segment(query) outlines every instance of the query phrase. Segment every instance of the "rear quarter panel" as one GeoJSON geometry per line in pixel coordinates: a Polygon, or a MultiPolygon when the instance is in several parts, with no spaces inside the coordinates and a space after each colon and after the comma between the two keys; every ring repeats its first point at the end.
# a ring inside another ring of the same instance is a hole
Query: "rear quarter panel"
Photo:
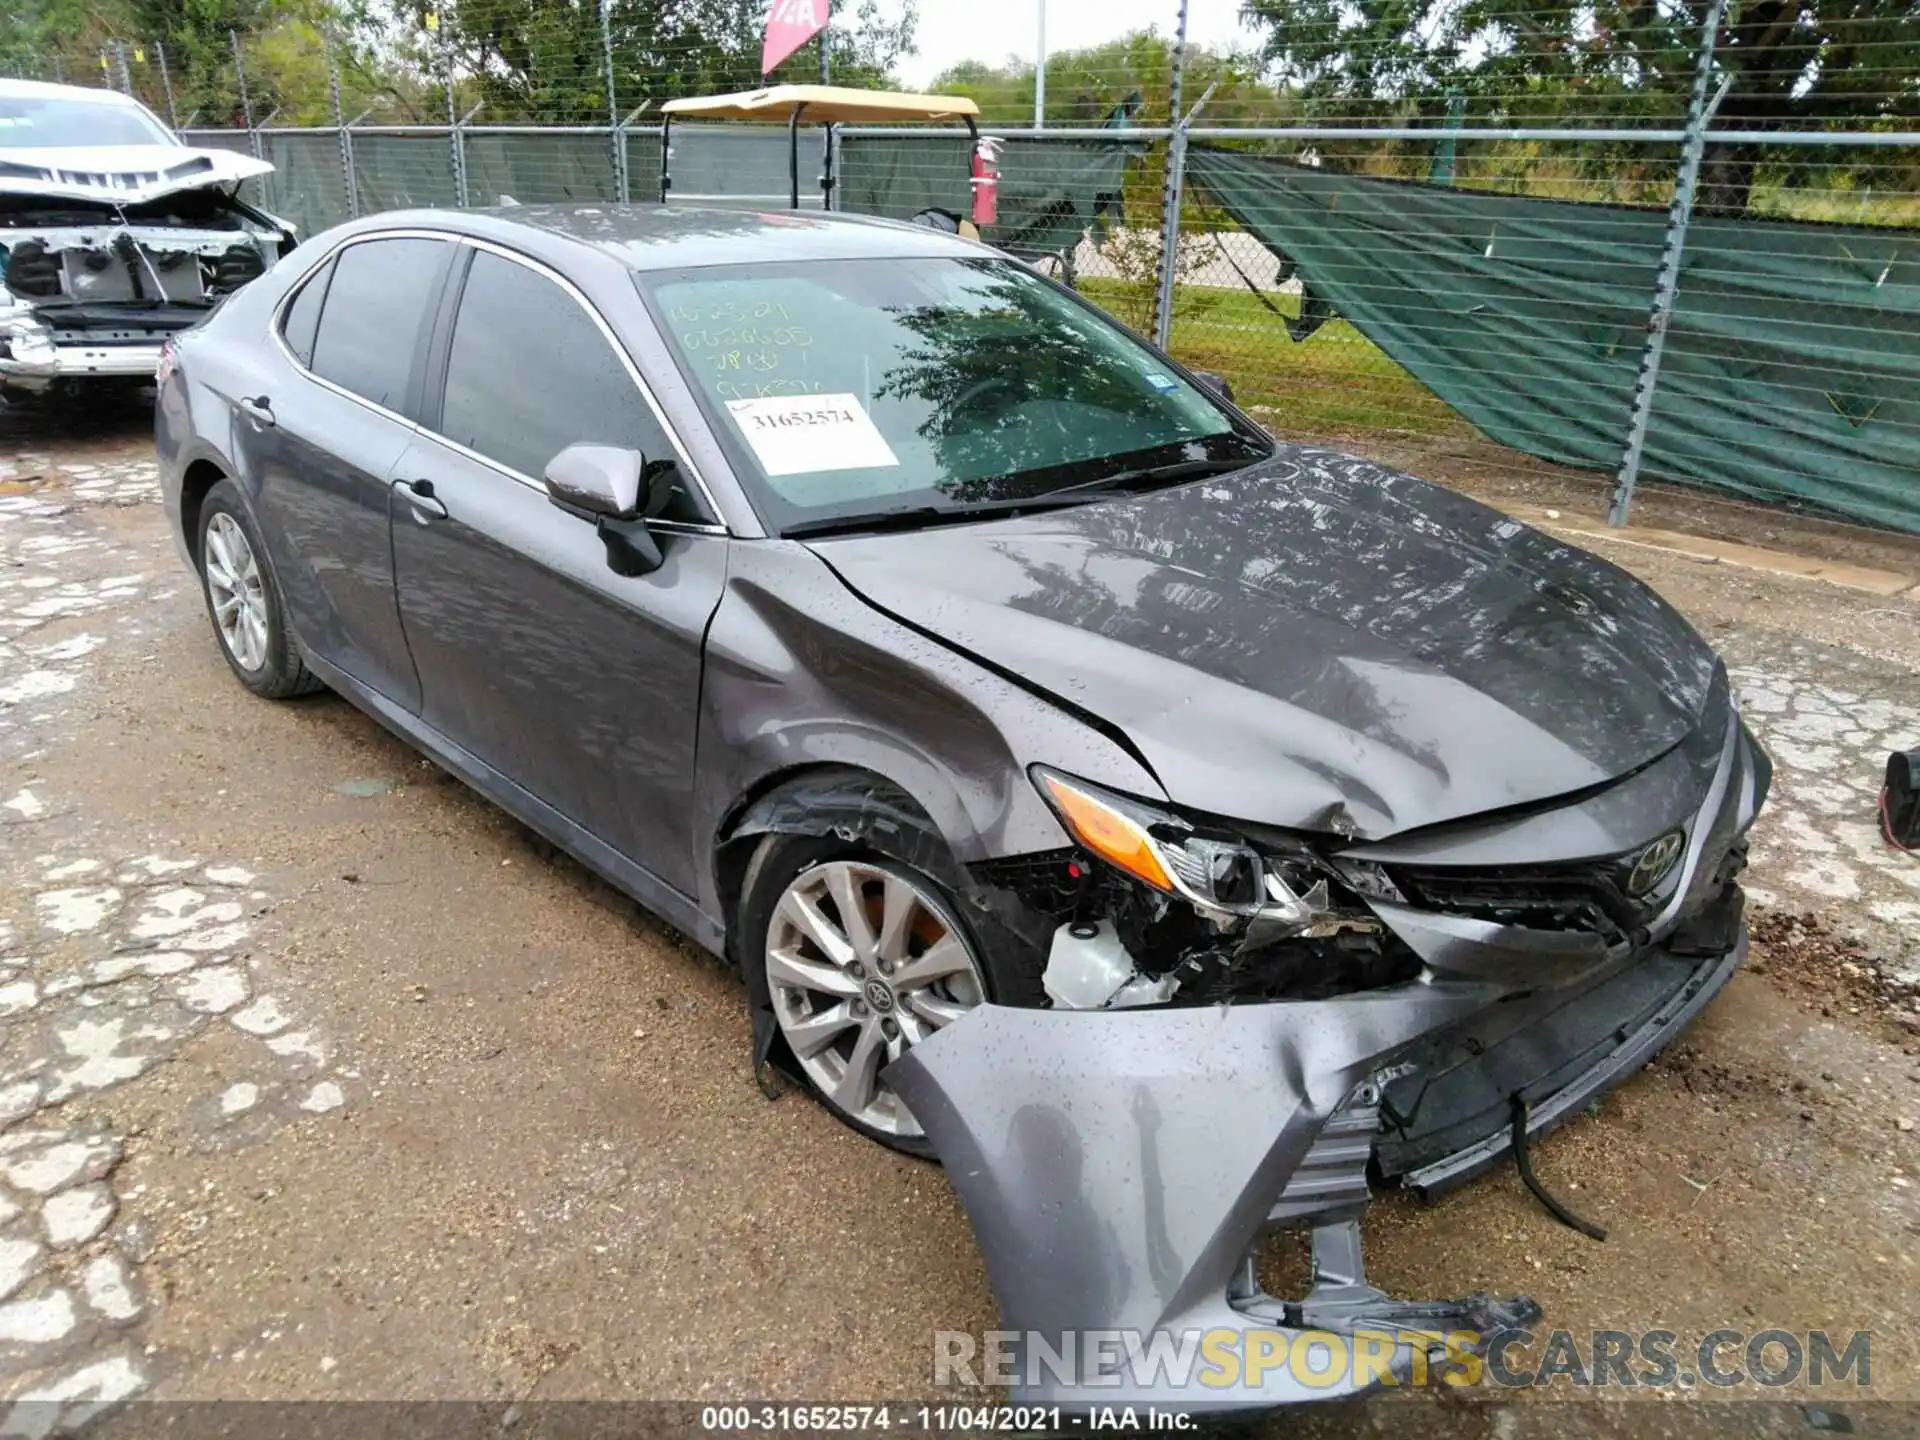
{"type": "Polygon", "coordinates": [[[165,511],[181,557],[191,566],[194,562],[181,504],[185,475],[197,463],[208,462],[247,491],[247,455],[235,445],[233,401],[267,387],[276,362],[284,363],[270,339],[271,316],[279,300],[322,253],[310,247],[283,258],[264,275],[225,300],[206,320],[172,338],[175,368],[159,386],[155,410],[156,458],[165,511]]]}

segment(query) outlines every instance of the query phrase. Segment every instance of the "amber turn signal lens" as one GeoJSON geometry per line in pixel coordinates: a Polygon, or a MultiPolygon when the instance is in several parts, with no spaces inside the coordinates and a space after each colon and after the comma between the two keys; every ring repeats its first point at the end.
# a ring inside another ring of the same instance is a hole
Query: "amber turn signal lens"
{"type": "Polygon", "coordinates": [[[1155,852],[1147,834],[1138,823],[1085,792],[1052,775],[1042,773],[1040,779],[1074,837],[1092,853],[1150,885],[1171,892],[1176,888],[1155,852]]]}

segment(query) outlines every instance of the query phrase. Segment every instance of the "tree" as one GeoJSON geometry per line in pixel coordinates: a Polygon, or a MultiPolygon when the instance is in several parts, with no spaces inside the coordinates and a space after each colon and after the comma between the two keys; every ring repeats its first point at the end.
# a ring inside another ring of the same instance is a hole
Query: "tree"
{"type": "MultiPolygon", "coordinates": [[[[1150,27],[1092,48],[1054,52],[1047,57],[1045,119],[1053,126],[1096,126],[1105,122],[1117,106],[1129,105],[1138,124],[1165,125],[1169,114],[1173,42],[1150,27]]],[[[1190,44],[1186,59],[1183,109],[1190,109],[1211,84],[1215,90],[1197,124],[1283,124],[1284,99],[1258,78],[1262,60],[1255,54],[1221,53],[1190,44]]],[[[968,60],[938,75],[929,87],[936,92],[962,94],[977,101],[988,124],[1029,124],[1032,118],[1035,70],[1032,62],[1011,56],[1001,67],[968,60]]]]}
{"type": "MultiPolygon", "coordinates": [[[[415,40],[450,48],[456,74],[490,120],[604,121],[609,113],[603,37],[598,5],[577,0],[461,0],[445,7],[444,23],[436,0],[406,0],[401,13],[415,40]]],[[[765,0],[611,0],[608,21],[614,55],[616,100],[623,113],[642,103],[760,85],[759,61],[766,14],[765,0]]],[[[864,0],[835,14],[827,35],[834,82],[867,86],[886,81],[895,62],[910,50],[917,11],[910,0],[898,20],[883,20],[875,0],[864,0]]],[[[772,81],[811,81],[818,76],[818,42],[810,43],[780,67],[772,81]]]]}
{"type": "MultiPolygon", "coordinates": [[[[1092,48],[1059,51],[1048,55],[1045,112],[1048,126],[1100,127],[1122,111],[1138,126],[1165,126],[1171,114],[1172,40],[1150,27],[1092,48]]],[[[1152,325],[1162,245],[1160,222],[1167,146],[1140,146],[1139,159],[1127,167],[1122,189],[1122,223],[1101,239],[1102,305],[1143,332],[1152,325]]],[[[1260,57],[1190,45],[1184,63],[1182,114],[1207,97],[1196,124],[1281,125],[1293,123],[1298,106],[1259,78],[1260,57]]],[[[1016,56],[997,67],[970,60],[950,68],[931,81],[931,90],[968,96],[981,107],[985,124],[1029,125],[1033,114],[1034,65],[1016,56]]],[[[1188,279],[1215,254],[1205,233],[1232,224],[1206,207],[1196,186],[1186,191],[1189,216],[1198,223],[1183,234],[1175,254],[1177,276],[1188,279]]]]}
{"type": "Polygon", "coordinates": [[[0,19],[0,73],[83,84],[96,83],[100,77],[92,67],[97,65],[100,45],[113,33],[111,24],[89,0],[18,0],[0,19]]]}
{"type": "MultiPolygon", "coordinates": [[[[119,37],[145,44],[157,41],[165,46],[170,80],[181,120],[197,112],[201,124],[213,125],[244,124],[231,34],[250,35],[268,27],[274,18],[275,0],[122,0],[111,9],[119,37]]],[[[269,105],[253,114],[257,122],[273,107],[269,105]]]]}
{"type": "MultiPolygon", "coordinates": [[[[18,0],[0,20],[0,71],[84,83],[118,83],[117,64],[100,67],[104,46],[125,41],[130,81],[142,98],[163,109],[156,43],[163,47],[177,115],[213,127],[243,122],[232,35],[241,38],[248,106],[256,123],[271,113],[281,125],[331,121],[330,61],[338,67],[345,110],[431,123],[445,120],[447,63],[451,58],[457,111],[481,104],[481,120],[605,123],[610,111],[599,0],[18,0]]],[[[623,115],[644,101],[757,86],[767,0],[609,0],[616,101],[623,115]]],[[[912,50],[916,0],[888,19],[877,0],[840,0],[827,34],[833,80],[858,87],[887,84],[898,59],[912,50]]],[[[819,42],[810,42],[780,67],[774,80],[811,81],[819,75],[819,42]]]]}
{"type": "Polygon", "coordinates": [[[123,80],[161,116],[208,127],[239,126],[249,109],[256,124],[272,114],[276,124],[326,124],[333,118],[329,59],[339,66],[343,104],[353,115],[373,107],[411,119],[436,119],[425,99],[421,68],[390,33],[392,16],[373,0],[25,0],[0,19],[0,68],[14,73],[81,84],[118,86],[123,80]],[[241,40],[248,104],[243,108],[233,36],[241,40]]]}
{"type": "MultiPolygon", "coordinates": [[[[1464,96],[1479,123],[1678,123],[1684,114],[1709,0],[1339,0],[1245,0],[1244,17],[1268,32],[1261,52],[1280,82],[1297,89],[1310,111],[1329,118],[1440,117],[1450,93],[1464,96]]],[[[1920,116],[1920,15],[1912,0],[1730,0],[1716,43],[1714,86],[1729,82],[1714,123],[1723,128],[1750,130],[1863,126],[1920,116]]],[[[1704,214],[1737,214],[1746,210],[1760,153],[1756,146],[1710,146],[1697,205],[1704,214]]]]}

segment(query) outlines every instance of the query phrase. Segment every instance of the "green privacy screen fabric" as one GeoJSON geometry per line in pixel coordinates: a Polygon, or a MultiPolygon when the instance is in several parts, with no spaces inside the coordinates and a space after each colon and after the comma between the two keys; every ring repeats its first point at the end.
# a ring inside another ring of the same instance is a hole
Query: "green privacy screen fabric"
{"type": "MultiPolygon", "coordinates": [[[[998,223],[987,232],[992,244],[1024,258],[1072,251],[1085,231],[1117,217],[1126,165],[1141,148],[1137,143],[1052,141],[1025,141],[1013,137],[1003,146],[999,164],[998,223]]],[[[933,207],[965,216],[970,211],[969,141],[963,133],[903,137],[842,135],[837,207],[850,212],[904,219],[933,207]]]]}
{"type": "MultiPolygon", "coordinates": [[[[1491,439],[1556,462],[1611,471],[1621,460],[1666,227],[1666,211],[1530,199],[1333,173],[1239,152],[1197,146],[1189,155],[1189,176],[1240,226],[1298,265],[1301,278],[1394,360],[1491,439]]],[[[1641,473],[1815,509],[1874,524],[1920,532],[1920,235],[1913,231],[1770,221],[1695,218],[1690,230],[1641,473]]],[[[1276,319],[1273,343],[1288,344],[1276,319]]]]}
{"type": "Polygon", "coordinates": [[[265,209],[297,226],[299,237],[306,239],[349,218],[347,185],[339,133],[268,133],[262,135],[263,157],[275,165],[275,171],[258,182],[263,186],[257,200],[265,209]]]}

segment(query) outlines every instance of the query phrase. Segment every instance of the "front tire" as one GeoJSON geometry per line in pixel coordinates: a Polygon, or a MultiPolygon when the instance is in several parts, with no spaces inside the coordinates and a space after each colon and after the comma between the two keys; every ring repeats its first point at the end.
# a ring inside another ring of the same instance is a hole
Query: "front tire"
{"type": "Polygon", "coordinates": [[[272,699],[290,698],[324,688],[305,666],[285,627],[283,602],[264,547],[232,481],[222,479],[207,493],[201,505],[196,551],[207,609],[223,656],[239,681],[255,694],[272,699]]]}
{"type": "Polygon", "coordinates": [[[878,1073],[906,1049],[992,997],[989,968],[945,886],[903,863],[833,838],[769,835],[761,842],[745,875],[739,932],[744,964],[761,968],[779,1032],[808,1087],[843,1124],[885,1145],[920,1157],[932,1153],[921,1126],[878,1073]]]}

